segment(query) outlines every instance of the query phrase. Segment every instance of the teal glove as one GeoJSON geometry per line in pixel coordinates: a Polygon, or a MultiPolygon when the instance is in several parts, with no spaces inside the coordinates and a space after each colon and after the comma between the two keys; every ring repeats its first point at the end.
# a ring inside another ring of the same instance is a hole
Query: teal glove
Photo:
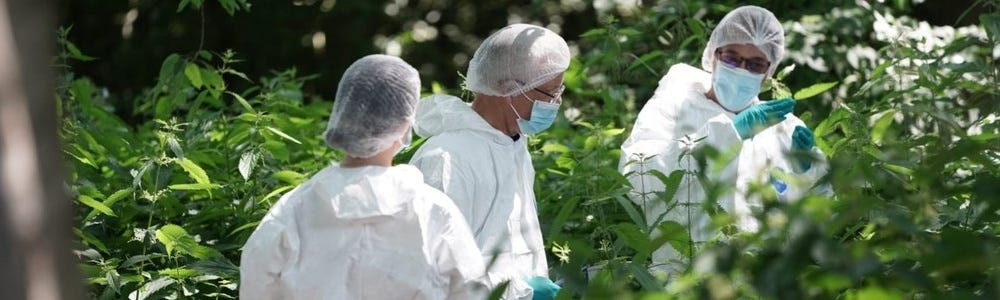
{"type": "MultiPolygon", "coordinates": [[[[801,152],[810,151],[815,146],[814,133],[806,127],[801,125],[794,128],[792,136],[792,148],[797,152],[801,152]]],[[[807,172],[811,167],[812,161],[807,157],[798,156],[798,167],[800,172],[807,172]]]]}
{"type": "Polygon", "coordinates": [[[785,98],[778,100],[773,100],[760,103],[742,111],[733,119],[734,126],[742,139],[748,139],[768,127],[778,123],[785,119],[785,115],[792,112],[796,102],[790,98],[785,98]]]}
{"type": "Polygon", "coordinates": [[[526,280],[529,285],[533,290],[533,300],[550,300],[554,298],[561,288],[561,287],[552,282],[549,278],[541,276],[536,276],[526,280]]]}

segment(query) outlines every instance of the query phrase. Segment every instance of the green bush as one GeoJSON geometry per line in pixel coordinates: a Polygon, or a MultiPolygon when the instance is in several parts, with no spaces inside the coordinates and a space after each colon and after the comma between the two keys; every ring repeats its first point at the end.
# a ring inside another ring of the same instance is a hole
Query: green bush
{"type": "MultiPolygon", "coordinates": [[[[727,229],[727,215],[713,211],[722,238],[689,252],[692,264],[676,279],[658,278],[646,270],[651,252],[660,244],[685,242],[685,225],[669,222],[660,225],[677,234],[651,239],[641,209],[626,198],[629,183],[617,170],[619,149],[639,110],[669,66],[680,62],[699,66],[701,51],[713,25],[732,5],[682,1],[652,5],[628,14],[602,16],[601,26],[569,39],[579,51],[565,77],[567,87],[563,115],[552,128],[529,141],[536,171],[536,195],[553,278],[564,280],[562,297],[625,298],[999,298],[1000,176],[1000,15],[997,1],[980,1],[993,12],[980,16],[977,27],[936,27],[905,17],[893,17],[899,8],[872,3],[811,4],[798,19],[786,21],[789,58],[763,97],[795,93],[801,99],[797,113],[815,131],[818,145],[828,157],[832,170],[824,181],[832,187],[835,197],[812,196],[794,203],[780,203],[764,192],[764,208],[754,213],[762,225],[758,233],[737,233],[727,229]]],[[[69,29],[60,32],[62,84],[58,91],[65,154],[72,171],[67,187],[77,208],[78,253],[93,298],[236,298],[240,247],[276,198],[339,157],[321,141],[331,103],[302,92],[303,83],[314,78],[289,69],[253,80],[240,72],[236,53],[201,51],[166,56],[155,83],[133,99],[122,99],[68,67],[76,61],[92,59],[69,41],[69,29]],[[134,101],[135,111],[114,111],[113,101],[134,101]],[[236,83],[249,89],[232,90],[236,83]]],[[[680,177],[700,174],[661,174],[668,187],[676,187],[680,177]]],[[[246,1],[222,1],[238,10],[247,7],[246,1]]],[[[430,92],[448,91],[433,82],[430,92]]],[[[202,1],[184,1],[194,10],[202,1]]],[[[694,153],[701,159],[712,159],[711,154],[694,153]]],[[[395,160],[405,162],[412,149],[395,160]]]]}

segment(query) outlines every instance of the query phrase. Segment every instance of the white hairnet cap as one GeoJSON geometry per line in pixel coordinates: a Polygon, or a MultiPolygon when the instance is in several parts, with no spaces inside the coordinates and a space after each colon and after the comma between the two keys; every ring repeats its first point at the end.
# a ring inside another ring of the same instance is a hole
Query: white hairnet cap
{"type": "Polygon", "coordinates": [[[773,75],[784,54],[784,43],[785,37],[783,27],[771,11],[757,6],[743,6],[729,12],[720,22],[712,32],[702,57],[702,69],[712,73],[712,64],[716,49],[730,44],[752,44],[764,53],[770,64],[767,75],[773,75]]]}
{"type": "Polygon", "coordinates": [[[420,81],[418,73],[414,68],[398,57],[383,55],[368,55],[354,62],[345,72],[339,83],[324,139],[330,147],[343,150],[350,156],[364,158],[368,158],[390,147],[396,140],[400,138],[412,122],[420,89],[420,81]]]}
{"type": "Polygon", "coordinates": [[[562,37],[546,28],[527,24],[514,24],[505,27],[494,33],[485,40],[476,51],[469,65],[466,84],[469,90],[486,95],[506,97],[537,87],[569,69],[570,53],[568,46],[562,37]]]}

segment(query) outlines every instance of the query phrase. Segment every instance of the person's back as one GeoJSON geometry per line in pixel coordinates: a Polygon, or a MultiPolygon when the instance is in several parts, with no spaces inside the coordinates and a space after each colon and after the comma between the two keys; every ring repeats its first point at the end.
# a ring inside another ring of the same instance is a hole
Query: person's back
{"type": "Polygon", "coordinates": [[[400,59],[381,55],[364,57],[348,68],[340,84],[325,139],[329,146],[345,151],[345,160],[321,171],[285,195],[273,206],[246,243],[241,260],[240,299],[472,299],[484,291],[480,283],[484,267],[480,252],[460,212],[445,194],[425,184],[421,172],[409,165],[391,166],[392,157],[408,144],[416,100],[419,94],[419,79],[415,70],[400,59]]]}
{"type": "Polygon", "coordinates": [[[483,271],[475,264],[458,264],[459,261],[479,261],[478,252],[459,252],[454,250],[471,245],[456,245],[452,239],[442,238],[467,229],[461,215],[442,193],[424,184],[419,171],[409,165],[386,167],[375,166],[354,168],[328,167],[283,197],[270,211],[247,244],[244,253],[243,270],[251,272],[277,272],[276,280],[269,282],[254,282],[258,286],[241,288],[241,298],[306,299],[425,299],[464,298],[469,296],[461,283],[463,278],[470,278],[483,271]]]}

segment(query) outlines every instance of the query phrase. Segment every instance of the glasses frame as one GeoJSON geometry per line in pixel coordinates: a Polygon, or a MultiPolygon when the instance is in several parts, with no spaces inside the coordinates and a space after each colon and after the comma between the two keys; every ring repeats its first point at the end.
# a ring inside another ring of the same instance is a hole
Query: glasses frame
{"type": "Polygon", "coordinates": [[[561,96],[565,90],[566,85],[562,84],[561,83],[558,89],[558,90],[555,94],[542,90],[538,88],[533,88],[533,91],[534,90],[545,95],[546,96],[550,97],[550,100],[544,102],[554,103],[558,104],[561,103],[561,96]]]}
{"type": "Polygon", "coordinates": [[[765,60],[765,62],[763,70],[759,71],[749,68],[748,61],[754,60],[757,58],[751,59],[747,59],[734,53],[726,53],[731,54],[737,59],[738,64],[735,66],[731,65],[727,62],[723,61],[722,56],[723,52],[721,48],[715,51],[717,61],[732,67],[737,67],[748,71],[755,74],[766,74],[771,66],[771,62],[765,60]]]}

